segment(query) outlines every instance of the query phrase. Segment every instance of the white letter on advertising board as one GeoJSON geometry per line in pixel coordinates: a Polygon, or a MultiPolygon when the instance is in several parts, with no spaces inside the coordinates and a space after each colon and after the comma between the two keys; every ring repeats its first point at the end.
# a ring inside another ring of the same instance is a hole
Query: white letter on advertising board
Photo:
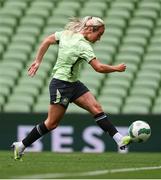
{"type": "Polygon", "coordinates": [[[104,142],[100,139],[97,137],[95,136],[100,136],[104,133],[103,132],[99,127],[93,126],[91,126],[89,127],[84,130],[83,137],[84,141],[87,143],[91,146],[93,147],[85,146],[82,151],[85,152],[104,152],[105,148],[104,142]]]}
{"type": "Polygon", "coordinates": [[[73,138],[70,136],[69,135],[73,134],[73,127],[69,126],[64,126],[66,127],[59,127],[54,130],[52,134],[52,140],[51,138],[52,142],[51,144],[52,148],[52,151],[59,152],[73,152],[73,149],[70,147],[68,146],[73,144],[73,138]]]}

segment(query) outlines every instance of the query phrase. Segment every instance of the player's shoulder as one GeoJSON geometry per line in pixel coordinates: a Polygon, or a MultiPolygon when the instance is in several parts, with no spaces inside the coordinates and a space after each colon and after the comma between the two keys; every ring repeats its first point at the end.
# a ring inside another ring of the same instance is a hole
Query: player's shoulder
{"type": "Polygon", "coordinates": [[[91,43],[88,41],[83,37],[81,39],[80,37],[79,43],[79,47],[84,50],[91,49],[93,49],[91,43]]]}

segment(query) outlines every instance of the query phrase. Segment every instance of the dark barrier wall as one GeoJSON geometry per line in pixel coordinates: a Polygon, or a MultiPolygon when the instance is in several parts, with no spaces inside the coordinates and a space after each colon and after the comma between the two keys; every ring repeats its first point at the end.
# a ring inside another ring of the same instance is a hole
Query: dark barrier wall
{"type": "MultiPolygon", "coordinates": [[[[117,151],[118,149],[114,141],[99,128],[96,124],[91,116],[87,114],[66,114],[62,120],[58,128],[47,135],[43,138],[39,140],[30,147],[29,146],[28,150],[33,151],[42,151],[46,150],[64,152],[71,152],[75,151],[88,152],[96,152],[113,151],[117,151]]],[[[46,114],[8,114],[2,113],[0,116],[0,123],[1,121],[0,130],[0,150],[9,150],[12,142],[16,140],[21,139],[33,128],[33,126],[42,121],[46,118],[46,114]]],[[[161,151],[161,120],[160,115],[110,115],[110,118],[112,121],[123,134],[127,133],[128,126],[135,120],[143,120],[149,123],[152,130],[152,134],[150,138],[147,142],[143,143],[134,143],[129,147],[128,151],[150,151],[157,152],[161,151]]]]}

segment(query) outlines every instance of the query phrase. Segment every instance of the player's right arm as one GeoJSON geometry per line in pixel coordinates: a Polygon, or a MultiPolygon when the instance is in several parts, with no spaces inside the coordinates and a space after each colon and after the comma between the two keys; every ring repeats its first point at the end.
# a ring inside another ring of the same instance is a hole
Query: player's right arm
{"type": "Polygon", "coordinates": [[[37,73],[36,72],[38,69],[43,59],[43,57],[50,45],[55,44],[57,41],[55,37],[55,34],[51,34],[53,35],[50,35],[44,39],[40,45],[40,46],[36,55],[36,57],[32,64],[31,65],[28,70],[28,74],[29,76],[33,76],[37,73]]]}

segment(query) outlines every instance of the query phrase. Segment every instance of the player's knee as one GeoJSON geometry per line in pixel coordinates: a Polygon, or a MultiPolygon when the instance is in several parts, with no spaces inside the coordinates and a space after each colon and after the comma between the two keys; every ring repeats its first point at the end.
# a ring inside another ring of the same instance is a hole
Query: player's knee
{"type": "Polygon", "coordinates": [[[55,129],[58,125],[59,124],[51,119],[47,119],[45,122],[47,129],[51,130],[55,129]]]}
{"type": "Polygon", "coordinates": [[[94,115],[102,112],[103,111],[101,105],[99,103],[95,103],[93,106],[93,110],[92,114],[94,114],[94,115]]]}

